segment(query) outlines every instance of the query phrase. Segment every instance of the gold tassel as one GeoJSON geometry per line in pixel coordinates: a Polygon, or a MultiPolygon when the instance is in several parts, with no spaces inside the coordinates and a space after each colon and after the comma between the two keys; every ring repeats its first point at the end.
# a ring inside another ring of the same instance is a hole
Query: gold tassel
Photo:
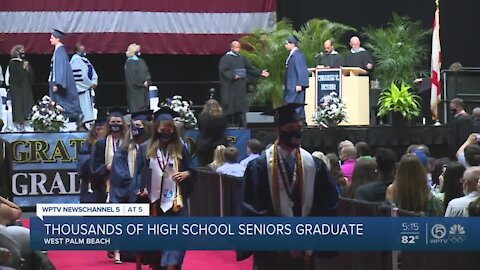
{"type": "MultiPolygon", "coordinates": [[[[176,191],[172,209],[175,213],[179,212],[183,207],[184,206],[183,201],[183,197],[181,194],[181,188],[179,184],[180,183],[176,183],[176,191]]],[[[178,172],[178,159],[175,159],[175,168],[178,172]]]]}

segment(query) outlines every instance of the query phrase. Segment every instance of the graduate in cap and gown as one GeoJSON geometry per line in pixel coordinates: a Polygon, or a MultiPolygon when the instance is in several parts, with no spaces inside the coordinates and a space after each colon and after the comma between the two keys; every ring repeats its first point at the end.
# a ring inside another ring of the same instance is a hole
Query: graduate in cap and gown
{"type": "Polygon", "coordinates": [[[97,202],[97,190],[98,186],[95,186],[91,178],[90,161],[92,157],[92,150],[97,140],[103,139],[105,137],[106,129],[105,125],[108,119],[105,118],[100,118],[95,121],[90,130],[86,139],[83,143],[78,153],[77,160],[77,171],[81,182],[80,195],[80,203],[93,203],[97,202]]]}
{"type": "Polygon", "coordinates": [[[73,71],[79,98],[80,105],[83,116],[82,125],[90,121],[94,120],[93,102],[92,99],[91,91],[95,89],[98,84],[98,76],[92,64],[86,57],[85,47],[79,43],[75,47],[74,54],[71,59],[70,62],[73,71]]]}
{"type": "Polygon", "coordinates": [[[82,113],[75,81],[74,77],[67,52],[61,41],[64,37],[64,33],[54,28],[50,38],[51,45],[56,46],[51,61],[51,68],[49,78],[49,96],[56,102],[65,109],[64,115],[69,118],[71,122],[78,121],[82,113]]]}
{"type": "Polygon", "coordinates": [[[92,151],[93,151],[92,157],[90,163],[92,174],[92,178],[99,190],[99,192],[96,203],[107,202],[107,195],[109,191],[109,184],[108,182],[113,160],[114,155],[120,147],[128,131],[128,128],[123,118],[127,111],[119,107],[115,107],[110,110],[107,120],[106,131],[106,137],[96,141],[92,151]]]}
{"type": "MultiPolygon", "coordinates": [[[[304,54],[299,50],[298,45],[299,41],[296,36],[292,35],[287,40],[284,47],[290,52],[286,60],[285,82],[284,87],[284,104],[291,103],[305,103],[305,91],[309,84],[309,74],[307,65],[304,54]]],[[[296,112],[300,120],[304,122],[305,120],[305,112],[303,106],[297,108],[296,112]]]]}
{"type": "MultiPolygon", "coordinates": [[[[335,216],[339,199],[338,191],[329,174],[325,163],[300,147],[302,135],[302,124],[294,110],[305,105],[289,103],[266,114],[273,115],[275,119],[277,138],[276,142],[257,158],[248,163],[244,176],[244,197],[242,207],[242,215],[251,217],[260,216],[298,217],[321,216],[335,216]]],[[[254,270],[298,270],[309,269],[311,262],[311,252],[297,251],[284,252],[270,251],[263,252],[238,252],[238,259],[244,259],[253,254],[254,258],[254,270]]],[[[316,254],[312,255],[327,255],[325,254],[316,254]]]]}
{"type": "MultiPolygon", "coordinates": [[[[140,146],[137,158],[134,178],[141,196],[147,196],[151,203],[151,216],[188,216],[187,201],[193,190],[194,183],[196,176],[187,150],[182,143],[174,124],[174,118],[180,115],[168,107],[163,107],[154,113],[154,121],[153,134],[150,140],[140,146]]],[[[185,255],[185,251],[175,251],[167,250],[162,252],[161,259],[153,269],[181,269],[183,261],[185,255]]]]}
{"type": "Polygon", "coordinates": [[[115,203],[131,203],[136,201],[137,191],[138,191],[133,179],[135,168],[137,154],[141,144],[145,142],[150,138],[151,132],[150,133],[151,126],[150,126],[153,116],[153,111],[150,110],[131,113],[131,122],[129,132],[119,149],[114,155],[110,175],[110,202],[115,203]]]}

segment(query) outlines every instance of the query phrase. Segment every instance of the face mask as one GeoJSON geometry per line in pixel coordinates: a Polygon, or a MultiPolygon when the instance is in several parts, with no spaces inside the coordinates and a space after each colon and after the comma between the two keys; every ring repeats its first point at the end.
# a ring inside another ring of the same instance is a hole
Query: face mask
{"type": "Polygon", "coordinates": [[[79,54],[81,57],[86,57],[87,54],[85,53],[87,52],[83,52],[79,54]]]}
{"type": "Polygon", "coordinates": [[[157,135],[160,140],[160,141],[164,142],[168,142],[170,141],[172,137],[172,133],[157,133],[157,135]]]}
{"type": "Polygon", "coordinates": [[[285,144],[287,146],[291,148],[296,148],[300,146],[303,132],[302,130],[298,130],[293,132],[281,131],[279,133],[279,140],[285,144]]]}
{"type": "Polygon", "coordinates": [[[457,112],[455,108],[451,108],[450,111],[454,116],[457,112]]]}
{"type": "Polygon", "coordinates": [[[132,136],[137,137],[135,136],[140,136],[144,134],[144,128],[140,128],[138,127],[132,126],[132,136]]]}
{"type": "Polygon", "coordinates": [[[116,133],[120,132],[123,125],[117,124],[111,124],[109,125],[110,127],[111,132],[116,133]]]}
{"type": "Polygon", "coordinates": [[[135,54],[137,57],[141,55],[141,52],[139,51],[138,50],[135,54]]]}
{"type": "Polygon", "coordinates": [[[19,53],[19,57],[22,59],[26,58],[25,57],[25,53],[19,53]]]}

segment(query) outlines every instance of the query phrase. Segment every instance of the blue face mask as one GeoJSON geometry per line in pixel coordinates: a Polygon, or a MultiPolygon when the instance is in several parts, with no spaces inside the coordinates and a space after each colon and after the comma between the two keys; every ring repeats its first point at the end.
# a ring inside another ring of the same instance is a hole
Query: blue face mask
{"type": "Polygon", "coordinates": [[[136,137],[139,136],[143,135],[145,131],[146,130],[142,127],[143,128],[132,126],[132,136],[136,137]]]}
{"type": "Polygon", "coordinates": [[[168,142],[170,141],[172,137],[172,133],[157,133],[158,138],[159,136],[160,141],[164,142],[168,142]]]}
{"type": "Polygon", "coordinates": [[[110,124],[110,130],[112,133],[116,133],[120,132],[122,127],[123,127],[123,125],[117,124],[110,124]]]}

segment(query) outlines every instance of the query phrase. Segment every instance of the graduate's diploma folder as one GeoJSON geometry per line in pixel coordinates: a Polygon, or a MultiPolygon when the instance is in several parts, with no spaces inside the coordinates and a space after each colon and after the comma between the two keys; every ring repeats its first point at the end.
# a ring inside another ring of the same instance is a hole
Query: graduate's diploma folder
{"type": "Polygon", "coordinates": [[[242,79],[246,78],[246,69],[236,69],[234,70],[235,76],[237,76],[242,79]]]}

